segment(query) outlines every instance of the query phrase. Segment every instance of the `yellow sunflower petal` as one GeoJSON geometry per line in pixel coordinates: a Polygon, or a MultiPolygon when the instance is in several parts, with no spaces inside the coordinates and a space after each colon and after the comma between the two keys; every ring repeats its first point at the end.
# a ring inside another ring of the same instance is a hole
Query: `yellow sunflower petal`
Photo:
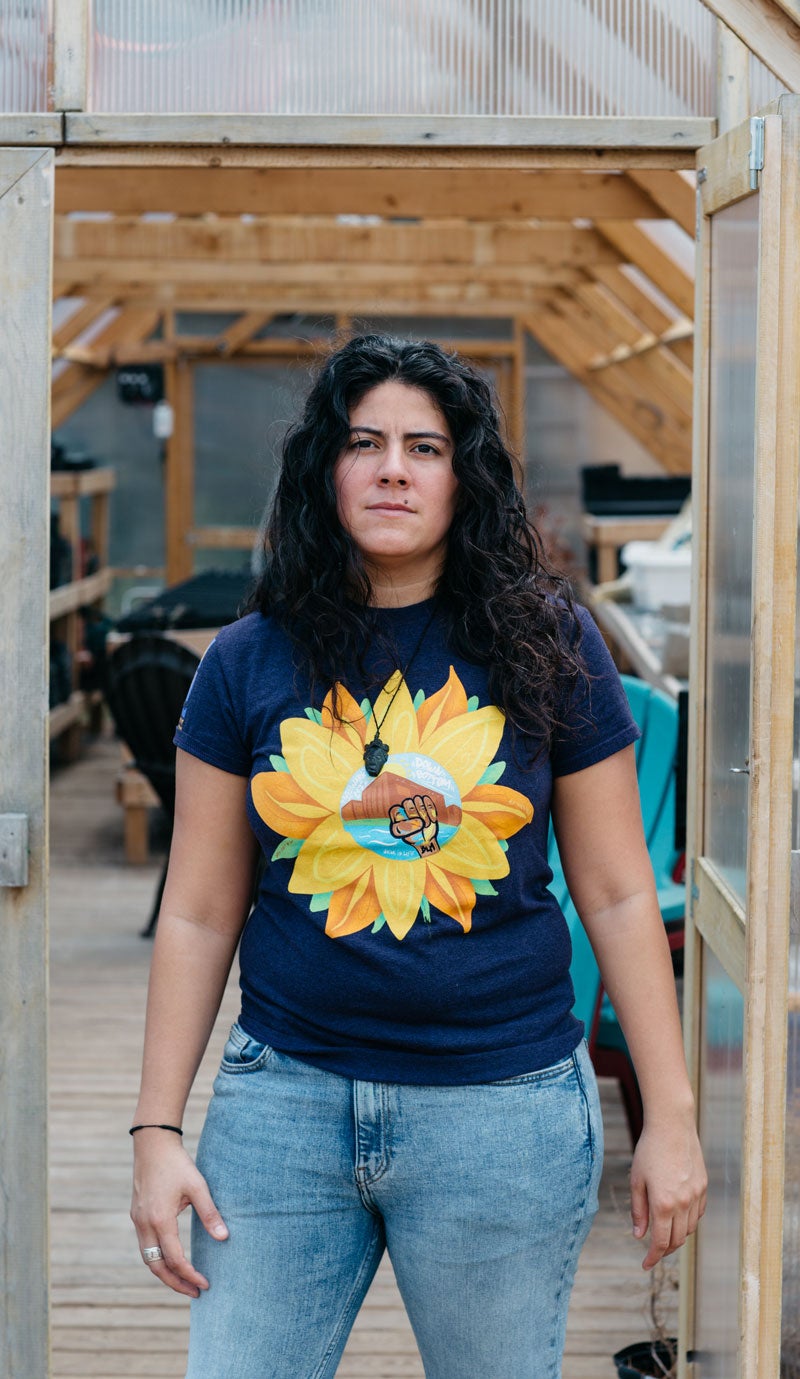
{"type": "Polygon", "coordinates": [[[401,672],[397,671],[389,679],[373,704],[373,721],[367,729],[370,738],[374,731],[374,724],[381,723],[380,732],[381,739],[388,744],[392,753],[414,752],[418,750],[419,742],[416,714],[410,694],[404,680],[387,712],[387,707],[397,686],[401,672]],[[382,721],[385,712],[387,717],[382,721]]]}
{"type": "Polygon", "coordinates": [[[393,934],[399,939],[404,938],[417,917],[425,885],[426,873],[426,863],[420,858],[398,861],[373,854],[373,874],[380,907],[393,934]]]}
{"type": "Polygon", "coordinates": [[[331,812],[337,811],[344,786],[349,778],[363,764],[360,751],[346,737],[307,719],[292,718],[284,721],[281,730],[283,753],[291,774],[311,798],[331,812]]]}
{"type": "Polygon", "coordinates": [[[467,933],[471,930],[472,914],[476,898],[474,888],[468,879],[454,873],[449,873],[429,861],[428,868],[428,878],[426,882],[426,896],[431,904],[457,921],[467,933]]]}
{"type": "Polygon", "coordinates": [[[442,848],[436,859],[437,868],[469,878],[489,880],[507,875],[510,869],[505,854],[494,836],[486,826],[468,813],[464,813],[458,831],[442,848]]]}
{"type": "Polygon", "coordinates": [[[338,815],[328,815],[314,830],[303,844],[296,858],[288,888],[291,893],[320,894],[348,886],[370,867],[374,855],[359,846],[343,827],[338,815]]]}
{"type": "Polygon", "coordinates": [[[321,712],[322,726],[341,735],[355,747],[358,751],[362,753],[366,737],[366,720],[358,703],[343,685],[338,684],[338,707],[341,718],[335,718],[333,711],[333,690],[329,691],[324,700],[321,712]]]}
{"type": "Polygon", "coordinates": [[[417,720],[420,737],[420,746],[423,751],[427,735],[435,731],[442,723],[467,712],[467,697],[462,683],[451,665],[448,680],[442,688],[421,704],[417,711],[417,720]]]}
{"type": "Polygon", "coordinates": [[[496,753],[502,736],[505,720],[500,710],[493,706],[488,706],[445,722],[425,738],[425,754],[439,762],[454,778],[462,798],[473,789],[496,753]]]}
{"type": "Polygon", "coordinates": [[[354,933],[374,924],[380,912],[380,904],[375,888],[371,872],[366,871],[348,886],[334,892],[329,906],[325,928],[326,934],[334,938],[354,933]]]}
{"type": "Polygon", "coordinates": [[[476,786],[462,801],[462,809],[482,821],[497,838],[509,838],[532,819],[534,811],[531,802],[522,794],[509,788],[496,785],[476,786]]]}
{"type": "Polygon", "coordinates": [[[285,772],[260,772],[254,776],[251,785],[251,792],[254,806],[257,812],[267,825],[276,832],[292,838],[306,838],[329,811],[319,805],[285,772]]]}

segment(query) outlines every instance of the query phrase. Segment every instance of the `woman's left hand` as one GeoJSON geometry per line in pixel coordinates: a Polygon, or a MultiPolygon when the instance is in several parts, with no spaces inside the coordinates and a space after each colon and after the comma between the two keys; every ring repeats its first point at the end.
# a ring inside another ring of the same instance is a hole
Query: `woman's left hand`
{"type": "Polygon", "coordinates": [[[663,1258],[675,1252],[697,1228],[698,1221],[705,1211],[708,1181],[701,1148],[693,1117],[684,1114],[646,1126],[636,1147],[631,1170],[631,1211],[635,1237],[643,1238],[650,1227],[650,1245],[642,1267],[648,1271],[663,1258]]]}

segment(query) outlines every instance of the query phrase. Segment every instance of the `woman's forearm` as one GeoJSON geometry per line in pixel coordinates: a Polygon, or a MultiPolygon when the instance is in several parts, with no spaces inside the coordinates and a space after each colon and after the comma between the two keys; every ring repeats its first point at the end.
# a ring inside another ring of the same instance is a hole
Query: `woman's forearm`
{"type": "Polygon", "coordinates": [[[157,929],[150,976],[141,1087],[135,1115],[136,1122],[180,1125],[187,1098],[217,1015],[239,936],[162,910],[157,929]]]}
{"type": "Polygon", "coordinates": [[[649,891],[630,896],[591,918],[586,927],[595,950],[603,980],[628,1045],[640,1087],[646,1125],[666,1116],[694,1115],[694,1100],[686,1069],[672,963],[665,928],[654,897],[649,891]]]}

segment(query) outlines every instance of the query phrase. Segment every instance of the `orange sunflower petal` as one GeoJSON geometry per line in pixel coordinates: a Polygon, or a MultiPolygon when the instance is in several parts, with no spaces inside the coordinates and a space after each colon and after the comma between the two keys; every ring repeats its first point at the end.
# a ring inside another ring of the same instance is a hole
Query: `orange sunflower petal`
{"type": "Polygon", "coordinates": [[[461,714],[467,714],[467,697],[462,683],[451,665],[448,679],[441,689],[424,701],[417,710],[417,719],[420,736],[420,749],[424,750],[425,731],[433,732],[444,722],[461,714]]]}
{"type": "Polygon", "coordinates": [[[449,872],[429,862],[428,867],[428,879],[426,883],[426,896],[431,904],[458,922],[467,933],[471,930],[472,914],[476,898],[474,889],[469,879],[449,872]]]}
{"type": "Polygon", "coordinates": [[[509,788],[497,785],[484,785],[475,787],[462,801],[463,808],[486,825],[497,838],[509,838],[532,819],[534,811],[531,802],[522,794],[509,788]]]}
{"type": "Polygon", "coordinates": [[[257,812],[267,825],[276,832],[291,838],[306,838],[329,812],[313,800],[295,781],[287,772],[260,772],[253,777],[251,791],[254,806],[257,812]]]}
{"type": "Polygon", "coordinates": [[[348,886],[334,892],[329,906],[325,928],[326,935],[335,938],[354,933],[374,924],[380,913],[380,905],[371,872],[366,871],[348,886]]]}
{"type": "Polygon", "coordinates": [[[341,718],[335,718],[333,711],[333,690],[329,691],[324,700],[321,712],[322,725],[345,737],[357,750],[362,750],[366,739],[366,721],[360,706],[351,694],[342,684],[338,684],[338,707],[341,718]]]}

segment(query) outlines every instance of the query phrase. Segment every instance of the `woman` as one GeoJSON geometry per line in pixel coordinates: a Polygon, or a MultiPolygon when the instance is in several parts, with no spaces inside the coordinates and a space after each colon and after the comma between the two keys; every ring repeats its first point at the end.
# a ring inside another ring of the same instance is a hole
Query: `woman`
{"type": "Polygon", "coordinates": [[[705,1176],[683,1055],[670,958],[641,826],[632,742],[639,736],[613,665],[587,613],[573,606],[566,583],[544,569],[485,381],[464,362],[434,346],[363,335],[331,355],[287,439],[269,534],[273,555],[249,615],[220,633],[200,666],[178,729],[176,826],[151,972],[143,1076],[135,1129],[134,1220],[145,1260],[162,1282],[193,1298],[188,1379],[324,1379],[334,1375],[347,1335],[386,1246],[430,1379],[552,1379],[560,1373],[568,1300],[580,1248],[595,1214],[603,1144],[596,1085],[572,1002],[567,925],[547,886],[546,840],[551,810],[566,877],[630,1047],[644,1100],[645,1126],[631,1169],[634,1235],[651,1233],[644,1268],[680,1247],[704,1210],[705,1176]],[[195,1167],[176,1133],[241,934],[242,1012],[225,1049],[195,1167]],[[182,1254],[175,1216],[194,1206],[192,1264],[182,1254]],[[257,850],[268,862],[245,929],[257,850]]]}

